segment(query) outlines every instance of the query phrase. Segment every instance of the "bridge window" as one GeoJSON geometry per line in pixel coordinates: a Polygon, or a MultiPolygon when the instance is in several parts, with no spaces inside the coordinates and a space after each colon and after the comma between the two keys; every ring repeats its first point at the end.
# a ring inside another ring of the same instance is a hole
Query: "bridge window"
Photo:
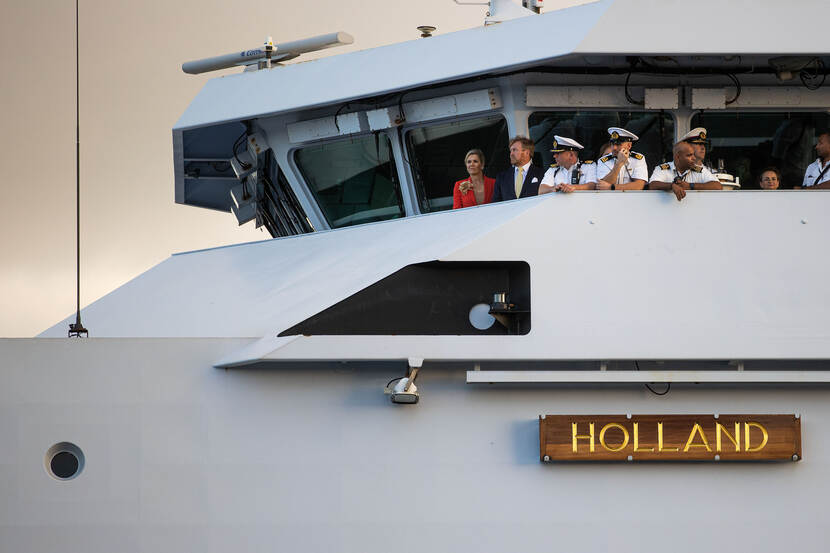
{"type": "Polygon", "coordinates": [[[485,156],[485,175],[495,178],[497,173],[509,167],[508,148],[508,133],[506,120],[500,115],[486,117],[439,124],[409,130],[406,135],[406,143],[409,159],[422,212],[429,212],[451,209],[453,201],[453,186],[455,182],[468,176],[464,162],[465,153],[474,148],[482,150],[485,156]]]}
{"type": "Polygon", "coordinates": [[[659,163],[670,161],[672,157],[671,151],[674,139],[674,120],[668,112],[590,111],[533,112],[529,118],[530,137],[536,143],[537,161],[544,168],[554,162],[553,155],[550,151],[554,135],[558,135],[575,139],[586,148],[580,154],[581,159],[597,159],[601,145],[609,141],[607,129],[613,126],[624,128],[638,135],[639,139],[631,149],[644,155],[650,168],[659,163]]]}
{"type": "Polygon", "coordinates": [[[801,186],[807,166],[816,159],[815,146],[818,134],[830,128],[830,116],[827,112],[717,113],[697,113],[692,120],[691,127],[704,126],[712,143],[707,152],[708,163],[717,169],[721,160],[726,172],[740,178],[741,189],[757,189],[756,178],[766,166],[776,166],[782,173],[782,188],[791,188],[795,185],[801,186]]]}
{"type": "Polygon", "coordinates": [[[386,135],[378,133],[366,136],[303,148],[295,151],[295,161],[309,187],[332,228],[336,228],[402,217],[404,213],[399,181],[392,155],[390,141],[386,135]]]}

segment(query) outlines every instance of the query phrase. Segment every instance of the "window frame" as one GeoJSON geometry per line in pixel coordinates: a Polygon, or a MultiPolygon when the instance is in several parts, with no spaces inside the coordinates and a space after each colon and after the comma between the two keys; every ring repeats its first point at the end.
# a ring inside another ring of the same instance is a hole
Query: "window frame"
{"type": "MultiPolygon", "coordinates": [[[[673,125],[672,145],[677,142],[680,136],[680,109],[649,110],[642,107],[629,105],[625,106],[612,107],[592,108],[587,109],[583,106],[576,107],[570,106],[561,108],[551,107],[535,107],[527,113],[526,126],[529,137],[530,133],[530,119],[535,113],[546,112],[567,112],[571,113],[582,112],[600,112],[607,111],[613,113],[624,111],[632,113],[664,113],[669,115],[673,125]]],[[[661,163],[649,161],[648,156],[646,159],[648,166],[650,176],[654,167],[661,163]]],[[[632,150],[636,151],[636,143],[632,150]]],[[[688,120],[691,121],[691,115],[688,120]]],[[[648,187],[644,190],[648,191],[648,187]]]]}
{"type": "MultiPolygon", "coordinates": [[[[511,122],[517,112],[513,110],[509,114],[504,108],[500,108],[483,112],[477,112],[464,115],[402,125],[399,129],[398,137],[402,154],[406,156],[402,161],[407,173],[407,178],[411,187],[413,204],[418,214],[429,214],[452,210],[425,211],[421,210],[421,196],[419,192],[419,185],[413,171],[411,161],[411,153],[408,148],[407,134],[414,130],[478,119],[501,117],[506,126],[508,135],[508,142],[511,137],[511,122]]],[[[452,198],[452,189],[448,194],[452,198]]]]}
{"type": "Polygon", "coordinates": [[[333,230],[366,224],[379,223],[391,220],[405,218],[411,215],[408,208],[409,187],[401,174],[399,160],[396,154],[396,145],[397,139],[393,129],[384,129],[375,132],[371,131],[351,134],[346,136],[334,136],[300,143],[294,145],[286,151],[286,158],[292,172],[304,191],[308,198],[313,204],[315,210],[328,229],[333,230]],[[389,141],[390,161],[398,177],[398,194],[400,201],[401,215],[398,217],[342,226],[333,226],[332,222],[319,200],[316,193],[305,176],[297,160],[298,152],[309,147],[324,146],[349,141],[364,139],[377,134],[382,135],[389,141]]]}
{"type": "MultiPolygon", "coordinates": [[[[765,114],[770,115],[786,113],[791,113],[812,114],[821,113],[826,114],[830,119],[830,108],[823,109],[815,107],[797,107],[780,104],[770,105],[770,106],[746,108],[729,107],[725,109],[711,110],[694,109],[690,111],[688,119],[689,129],[693,128],[693,121],[695,117],[703,113],[708,113],[716,115],[731,114],[765,114]]],[[[751,191],[756,191],[756,184],[753,179],[748,188],[744,188],[742,181],[740,191],[744,192],[751,191]]],[[[776,192],[793,191],[789,188],[784,188],[781,182],[782,187],[776,190],[776,192]]],[[[711,166],[713,158],[707,149],[707,159],[711,166]]],[[[806,171],[807,167],[805,166],[802,171],[806,171]]],[[[830,123],[827,130],[830,131],[830,123]]],[[[727,172],[731,171],[727,166],[727,172]]]]}

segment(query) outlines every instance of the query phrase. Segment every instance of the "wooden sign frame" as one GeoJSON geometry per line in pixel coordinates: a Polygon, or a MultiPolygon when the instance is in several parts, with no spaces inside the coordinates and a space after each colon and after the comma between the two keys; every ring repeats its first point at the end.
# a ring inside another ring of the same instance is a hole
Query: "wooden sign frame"
{"type": "Polygon", "coordinates": [[[557,461],[674,461],[797,461],[802,458],[801,441],[801,419],[799,415],[742,414],[710,415],[541,415],[539,419],[540,445],[540,460],[544,462],[557,461]]]}

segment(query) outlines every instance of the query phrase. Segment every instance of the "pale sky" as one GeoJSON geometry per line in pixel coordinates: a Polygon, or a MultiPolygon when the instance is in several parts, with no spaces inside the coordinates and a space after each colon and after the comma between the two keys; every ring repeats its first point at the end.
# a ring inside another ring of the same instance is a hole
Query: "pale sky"
{"type": "MultiPolygon", "coordinates": [[[[451,0],[385,0],[293,2],[252,0],[243,3],[209,0],[126,1],[80,0],[81,239],[81,304],[85,306],[177,252],[269,238],[250,224],[240,228],[232,215],[174,204],[171,127],[211,75],[193,76],[181,73],[181,62],[259,46],[269,34],[278,43],[336,31],[346,31],[356,38],[353,45],[323,52],[329,55],[417,38],[417,25],[437,25],[437,34],[482,25],[485,6],[459,6],[451,0]]],[[[0,337],[31,337],[73,313],[75,308],[75,138],[74,1],[4,0],[0,37],[3,79],[0,102],[4,110],[0,156],[5,173],[2,185],[3,216],[0,225],[0,337]]],[[[94,337],[94,324],[84,320],[94,337]]]]}

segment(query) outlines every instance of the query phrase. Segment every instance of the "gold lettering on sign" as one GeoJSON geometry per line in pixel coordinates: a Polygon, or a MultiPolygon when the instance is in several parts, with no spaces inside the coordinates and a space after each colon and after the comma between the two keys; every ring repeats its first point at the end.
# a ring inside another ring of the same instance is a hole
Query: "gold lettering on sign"
{"type": "Polygon", "coordinates": [[[654,447],[646,448],[639,448],[639,423],[634,421],[633,426],[633,442],[634,452],[654,452],[654,447]]]}
{"type": "Polygon", "coordinates": [[[665,413],[649,415],[539,415],[539,457],[542,462],[569,461],[659,461],[663,462],[714,461],[718,460],[755,462],[765,460],[797,461],[802,459],[800,417],[786,414],[760,414],[674,415],[665,413]]]}
{"type": "Polygon", "coordinates": [[[688,439],[684,447],[683,451],[688,452],[691,447],[705,447],[708,452],[711,452],[711,449],[709,445],[704,432],[699,423],[695,423],[691,431],[688,439]],[[697,444],[693,443],[696,435],[700,435],[700,437],[703,443],[701,444],[697,444]]]}
{"type": "Polygon", "coordinates": [[[767,430],[761,424],[754,422],[744,422],[744,446],[746,452],[756,452],[762,450],[766,446],[769,436],[767,430]],[[761,430],[763,437],[761,444],[754,448],[750,446],[750,428],[754,428],[753,427],[761,430]]]}
{"type": "Polygon", "coordinates": [[[599,440],[602,447],[611,452],[616,452],[625,448],[629,442],[629,434],[625,427],[618,423],[608,423],[600,430],[599,440]],[[605,433],[612,428],[617,428],[621,430],[623,434],[623,441],[621,445],[615,448],[609,447],[605,441],[605,433]]]}
{"type": "Polygon", "coordinates": [[[658,452],[676,452],[680,449],[677,447],[672,448],[664,447],[663,442],[664,444],[663,435],[663,423],[659,421],[657,425],[658,435],[658,452]]]}
{"type": "Polygon", "coordinates": [[[722,451],[722,434],[725,434],[728,439],[734,444],[736,452],[740,452],[740,422],[734,422],[734,435],[730,434],[722,424],[716,422],[716,451],[722,451]]]}
{"type": "Polygon", "coordinates": [[[593,453],[595,450],[595,426],[592,421],[589,425],[589,435],[577,435],[577,423],[572,423],[572,450],[575,454],[578,451],[577,442],[580,439],[585,439],[589,440],[589,451],[593,453]]]}

